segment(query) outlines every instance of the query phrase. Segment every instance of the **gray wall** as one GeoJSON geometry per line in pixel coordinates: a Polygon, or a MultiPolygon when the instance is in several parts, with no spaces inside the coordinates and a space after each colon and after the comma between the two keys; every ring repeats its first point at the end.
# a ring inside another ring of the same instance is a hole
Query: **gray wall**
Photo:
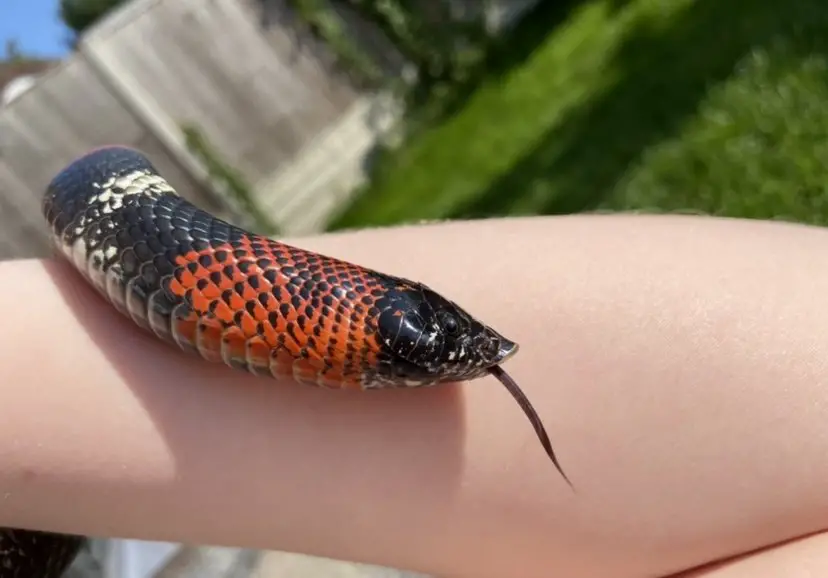
{"type": "MultiPolygon", "coordinates": [[[[49,253],[39,205],[43,189],[57,170],[90,148],[113,142],[142,148],[182,196],[238,224],[250,224],[246,215],[208,181],[204,168],[186,149],[180,125],[190,123],[199,127],[228,164],[240,170],[252,187],[256,201],[286,234],[298,235],[322,230],[331,214],[348,202],[352,189],[364,180],[363,162],[379,135],[392,128],[401,110],[387,95],[362,94],[334,64],[334,54],[304,31],[283,0],[135,0],[108,17],[85,35],[76,53],[40,78],[34,86],[0,110],[0,259],[43,256],[49,253]]],[[[351,14],[341,13],[356,38],[383,58],[387,74],[397,74],[403,64],[380,34],[351,14]]],[[[538,0],[499,0],[487,3],[492,28],[502,29],[538,0]]],[[[474,14],[482,4],[480,0],[451,0],[460,9],[474,14]]]]}

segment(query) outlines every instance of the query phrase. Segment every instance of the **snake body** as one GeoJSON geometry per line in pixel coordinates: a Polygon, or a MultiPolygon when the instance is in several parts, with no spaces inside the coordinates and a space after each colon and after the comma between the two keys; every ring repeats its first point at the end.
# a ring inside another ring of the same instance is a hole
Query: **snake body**
{"type": "MultiPolygon", "coordinates": [[[[517,345],[426,285],[298,248],[233,226],[181,198],[140,151],[114,145],[94,150],[65,167],[48,185],[42,206],[56,250],[117,310],[160,339],[211,362],[218,362],[259,375],[334,389],[366,390],[429,386],[495,375],[513,394],[530,419],[551,460],[560,469],[545,431],[530,403],[499,365],[517,352],[517,345]]],[[[16,529],[0,529],[0,578],[59,578],[85,542],[83,537],[16,529]]]]}

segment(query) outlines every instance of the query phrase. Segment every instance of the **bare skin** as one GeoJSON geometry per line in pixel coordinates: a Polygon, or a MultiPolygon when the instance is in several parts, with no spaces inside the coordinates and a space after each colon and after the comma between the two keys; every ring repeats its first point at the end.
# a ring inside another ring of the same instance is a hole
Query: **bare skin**
{"type": "Polygon", "coordinates": [[[765,547],[763,552],[686,575],[728,578],[828,573],[828,542],[823,535],[778,545],[828,528],[828,231],[792,225],[680,217],[582,216],[493,221],[331,235],[293,241],[303,246],[422,281],[450,297],[521,345],[521,352],[505,366],[540,413],[574,492],[558,474],[511,396],[492,377],[455,387],[360,394],[333,392],[260,379],[185,356],[137,330],[83,284],[67,266],[36,260],[0,263],[0,302],[3,308],[0,356],[0,525],[114,536],[287,550],[394,566],[454,577],[546,576],[631,578],[665,576],[765,547]]]}

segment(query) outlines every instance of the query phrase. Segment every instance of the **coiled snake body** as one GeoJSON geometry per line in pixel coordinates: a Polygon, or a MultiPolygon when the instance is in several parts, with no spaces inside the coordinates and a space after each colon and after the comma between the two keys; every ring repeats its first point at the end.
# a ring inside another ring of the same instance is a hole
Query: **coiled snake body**
{"type": "MultiPolygon", "coordinates": [[[[205,359],[258,374],[329,388],[363,390],[403,387],[419,387],[495,375],[515,397],[531,421],[551,460],[560,469],[541,421],[516,384],[499,368],[501,363],[516,353],[518,346],[427,286],[281,243],[228,224],[179,197],[142,154],[129,148],[108,147],[92,151],[69,165],[52,180],[44,196],[43,208],[56,248],[116,309],[159,338],[205,359]]],[[[83,537],[16,529],[0,529],[0,578],[59,578],[83,545],[83,537]]]]}

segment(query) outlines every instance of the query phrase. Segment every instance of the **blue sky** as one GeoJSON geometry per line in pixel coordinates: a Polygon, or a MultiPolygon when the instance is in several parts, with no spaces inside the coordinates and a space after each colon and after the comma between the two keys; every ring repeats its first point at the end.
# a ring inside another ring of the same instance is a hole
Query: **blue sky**
{"type": "Polygon", "coordinates": [[[0,0],[0,52],[0,58],[5,54],[5,48],[7,40],[16,40],[20,51],[25,55],[40,57],[60,57],[68,53],[66,42],[68,31],[59,19],[58,12],[59,0],[0,0]]]}

